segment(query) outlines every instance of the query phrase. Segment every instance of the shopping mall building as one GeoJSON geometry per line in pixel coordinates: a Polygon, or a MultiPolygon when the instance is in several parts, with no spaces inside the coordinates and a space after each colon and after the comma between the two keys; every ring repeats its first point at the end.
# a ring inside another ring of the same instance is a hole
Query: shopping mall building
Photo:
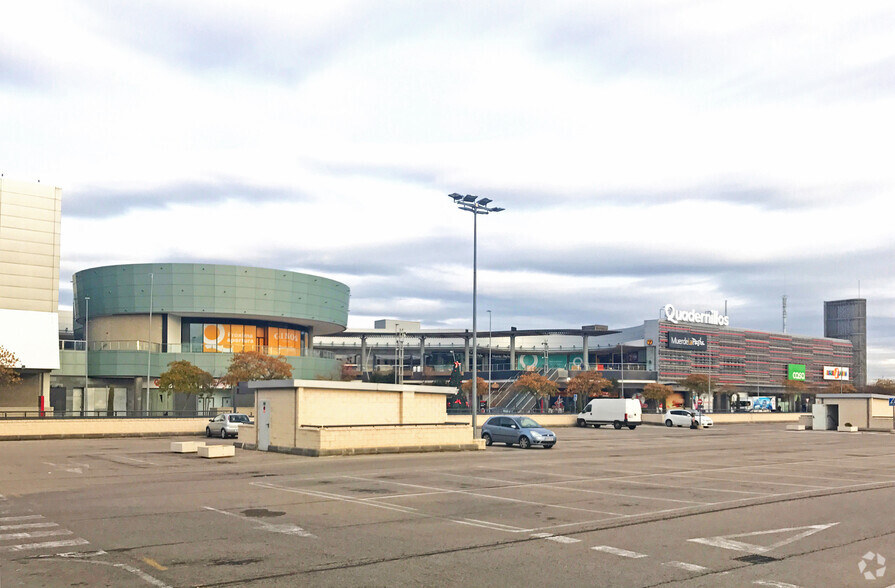
{"type": "MultiPolygon", "coordinates": [[[[731,400],[753,396],[776,396],[780,410],[801,410],[814,394],[809,393],[793,396],[783,387],[786,380],[802,381],[814,390],[833,381],[845,381],[853,371],[853,344],[848,340],[759,331],[729,326],[731,317],[710,311],[681,310],[670,304],[663,309],[662,318],[646,320],[638,326],[614,330],[602,325],[585,326],[580,329],[551,329],[478,331],[476,372],[485,380],[491,380],[492,409],[512,400],[509,395],[500,393],[522,370],[539,370],[560,382],[582,370],[596,370],[617,383],[617,391],[628,397],[636,397],[649,382],[668,385],[675,389],[677,402],[688,407],[699,404],[706,410],[731,410],[731,400]],[[692,373],[709,376],[715,389],[699,398],[694,397],[678,383],[692,373]]],[[[391,372],[398,366],[396,378],[429,380],[447,375],[455,358],[467,374],[471,371],[471,331],[423,330],[417,322],[378,320],[374,329],[354,330],[317,338],[317,347],[330,350],[355,368],[358,373],[391,372]]]]}
{"type": "MultiPolygon", "coordinates": [[[[397,381],[430,381],[448,375],[455,359],[470,373],[474,355],[479,376],[492,381],[488,401],[504,402],[499,392],[524,370],[542,370],[561,384],[579,370],[600,370],[626,396],[636,396],[647,383],[668,384],[680,393],[680,402],[688,405],[702,399],[704,409],[728,410],[732,396],[782,395],[786,378],[817,385],[847,378],[860,387],[866,372],[866,307],[864,299],[825,302],[824,338],[766,332],[736,327],[728,316],[667,305],[661,317],[619,330],[596,324],[579,328],[479,330],[475,354],[470,330],[423,329],[416,321],[382,320],[371,329],[346,330],[350,288],[328,278],[289,271],[228,265],[172,263],[127,264],[85,269],[73,275],[73,312],[58,312],[61,190],[51,186],[0,179],[0,346],[14,353],[21,382],[0,386],[0,412],[52,410],[58,414],[156,412],[194,409],[158,393],[158,379],[172,361],[186,360],[219,378],[225,374],[234,353],[249,349],[285,358],[292,366],[294,378],[335,380],[348,374],[364,378],[375,372],[392,373],[397,381]],[[698,400],[691,397],[677,383],[690,374],[710,375],[718,388],[698,400]]],[[[201,408],[215,408],[232,401],[230,390],[220,390],[201,408]]],[[[789,397],[793,410],[802,399],[789,397]]]]}

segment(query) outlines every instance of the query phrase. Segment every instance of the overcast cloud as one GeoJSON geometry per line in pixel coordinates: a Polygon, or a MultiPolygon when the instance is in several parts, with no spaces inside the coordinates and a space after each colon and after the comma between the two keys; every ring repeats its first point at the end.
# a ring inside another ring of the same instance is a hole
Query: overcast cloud
{"type": "Polygon", "coordinates": [[[342,281],[351,288],[350,327],[370,327],[376,318],[420,319],[426,327],[471,327],[472,219],[446,196],[453,191],[488,196],[507,211],[479,219],[479,310],[492,309],[494,328],[576,327],[596,323],[619,329],[656,317],[663,305],[722,310],[726,303],[732,326],[781,331],[781,295],[788,295],[788,333],[822,336],[823,301],[859,296],[868,298],[869,378],[895,377],[895,277],[892,260],[895,111],[895,9],[890,2],[473,2],[278,2],[157,0],[134,3],[34,0],[4,7],[0,51],[0,172],[11,178],[63,187],[61,303],[71,304],[71,273],[99,265],[161,261],[233,263],[311,272],[342,281]]]}

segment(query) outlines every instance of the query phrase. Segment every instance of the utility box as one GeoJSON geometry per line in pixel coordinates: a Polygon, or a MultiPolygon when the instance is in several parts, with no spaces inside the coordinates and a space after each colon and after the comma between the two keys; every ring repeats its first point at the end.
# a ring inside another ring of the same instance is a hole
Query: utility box
{"type": "Polygon", "coordinates": [[[821,404],[814,404],[812,407],[812,414],[813,420],[812,425],[812,429],[816,431],[825,430],[830,430],[828,423],[828,411],[829,405],[821,404]]]}

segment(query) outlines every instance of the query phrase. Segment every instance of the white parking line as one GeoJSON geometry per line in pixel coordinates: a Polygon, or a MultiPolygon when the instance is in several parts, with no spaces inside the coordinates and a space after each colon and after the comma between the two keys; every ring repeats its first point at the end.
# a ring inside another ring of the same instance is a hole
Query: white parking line
{"type": "Polygon", "coordinates": [[[551,533],[536,533],[531,535],[533,536],[531,537],[544,539],[551,541],[562,544],[572,544],[577,543],[582,541],[578,539],[560,535],[554,535],[551,533]]]}
{"type": "Polygon", "coordinates": [[[705,567],[698,565],[684,562],[676,561],[671,561],[669,562],[665,562],[662,564],[667,566],[674,567],[687,571],[694,572],[706,572],[710,570],[705,567]]]}
{"type": "Polygon", "coordinates": [[[758,580],[753,582],[753,585],[766,586],[774,588],[800,588],[799,586],[792,584],[774,581],[758,580]]]}
{"type": "MultiPolygon", "coordinates": [[[[542,502],[525,500],[499,496],[466,490],[445,489],[441,488],[371,478],[367,478],[351,476],[342,476],[349,479],[408,487],[419,488],[429,490],[439,494],[447,493],[469,495],[494,500],[524,504],[536,506],[581,512],[604,514],[615,516],[623,516],[622,514],[603,510],[591,509],[552,504],[546,504],[542,502]]],[[[508,488],[524,487],[528,485],[520,485],[518,486],[508,486],[508,488]]],[[[502,490],[506,488],[498,488],[490,490],[502,490]]]]}
{"type": "Polygon", "coordinates": [[[603,545],[591,547],[591,550],[605,552],[613,555],[635,559],[649,557],[645,554],[603,545]]]}
{"type": "Polygon", "coordinates": [[[263,530],[270,532],[292,535],[309,538],[316,538],[316,536],[300,527],[291,523],[283,524],[274,524],[258,519],[251,518],[207,506],[203,506],[204,509],[228,516],[237,518],[260,525],[263,530]]]}

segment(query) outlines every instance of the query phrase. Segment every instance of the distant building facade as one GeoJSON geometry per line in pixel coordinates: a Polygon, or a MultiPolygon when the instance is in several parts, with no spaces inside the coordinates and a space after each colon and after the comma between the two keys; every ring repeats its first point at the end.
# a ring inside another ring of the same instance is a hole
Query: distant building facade
{"type": "Polygon", "coordinates": [[[58,337],[58,316],[61,208],[62,189],[53,186],[15,181],[0,177],[0,345],[15,355],[21,381],[14,385],[0,386],[0,409],[38,411],[49,395],[50,371],[59,368],[58,337]]]}
{"type": "Polygon", "coordinates": [[[825,337],[849,340],[852,344],[854,357],[853,362],[853,370],[850,376],[851,384],[859,388],[864,387],[867,383],[867,348],[866,299],[860,298],[824,302],[824,333],[825,337]]]}

